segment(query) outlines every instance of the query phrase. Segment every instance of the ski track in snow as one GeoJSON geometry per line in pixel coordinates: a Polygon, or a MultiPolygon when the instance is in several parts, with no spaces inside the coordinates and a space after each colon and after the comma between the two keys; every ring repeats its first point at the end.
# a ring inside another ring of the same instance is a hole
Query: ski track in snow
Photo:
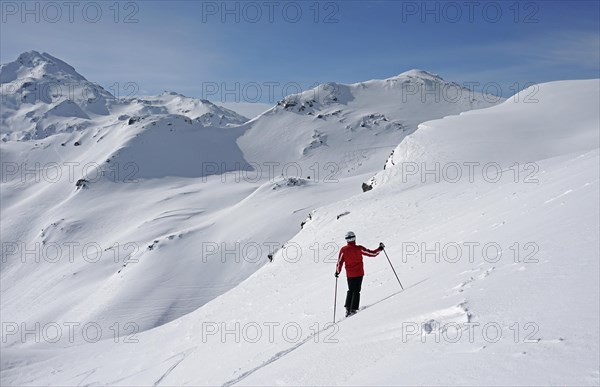
{"type": "MultiPolygon", "coordinates": [[[[177,359],[175,363],[168,367],[166,371],[151,385],[156,386],[161,384],[172,372],[176,368],[194,352],[197,348],[199,347],[195,346],[186,350],[176,354],[162,361],[161,363],[165,363],[169,362],[173,359],[177,359]]],[[[130,379],[147,371],[150,369],[157,367],[158,366],[152,366],[152,368],[145,368],[135,373],[127,375],[121,378],[113,380],[107,383],[107,385],[116,385],[126,380],[130,379]]],[[[90,370],[86,378],[92,374],[97,370],[90,370]]]]}
{"type": "Polygon", "coordinates": [[[162,376],[152,385],[157,386],[173,371],[173,370],[191,354],[196,348],[197,347],[194,347],[171,357],[172,358],[166,359],[168,360],[179,357],[181,357],[180,359],[175,362],[172,366],[168,368],[162,376]]]}
{"type": "MultiPolygon", "coordinates": [[[[294,351],[315,337],[331,328],[335,324],[328,323],[326,327],[308,336],[303,340],[291,347],[285,350],[279,352],[258,366],[242,373],[239,377],[226,382],[221,386],[226,387],[233,386],[254,373],[264,368],[282,358],[286,355],[294,351]]],[[[381,303],[422,283],[428,280],[427,278],[407,287],[371,304],[367,305],[360,309],[361,312],[368,308],[381,303]]],[[[336,321],[337,324],[347,319],[348,318],[343,318],[336,321]]]]}
{"type": "Polygon", "coordinates": [[[563,193],[545,201],[544,204],[547,204],[552,202],[573,192],[573,191],[571,188],[563,193]]]}

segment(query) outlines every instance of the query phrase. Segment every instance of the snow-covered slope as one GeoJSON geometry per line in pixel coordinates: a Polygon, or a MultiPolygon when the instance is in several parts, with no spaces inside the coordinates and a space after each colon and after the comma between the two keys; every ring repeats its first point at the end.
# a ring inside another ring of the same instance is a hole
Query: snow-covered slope
{"type": "Polygon", "coordinates": [[[341,177],[381,168],[382,161],[403,138],[414,131],[419,123],[473,109],[488,107],[500,102],[498,98],[473,92],[455,83],[446,81],[436,75],[420,70],[411,70],[389,79],[368,81],[349,85],[334,83],[324,84],[302,93],[288,96],[271,109],[246,124],[248,129],[238,141],[247,159],[262,165],[279,161],[278,171],[294,168],[303,172],[304,176],[341,177]]]}
{"type": "MultiPolygon", "coordinates": [[[[109,337],[97,343],[86,343],[80,328],[74,329],[73,346],[64,332],[61,342],[20,343],[20,331],[6,336],[1,363],[2,385],[64,385],[95,384],[124,385],[434,385],[534,385],[547,384],[596,385],[600,382],[598,345],[599,195],[599,80],[556,82],[539,86],[539,105],[506,102],[497,107],[425,123],[399,145],[398,157],[374,190],[316,208],[302,230],[275,254],[273,263],[265,265],[236,286],[187,315],[132,337],[109,337]],[[365,309],[349,319],[340,318],[344,281],[339,284],[337,325],[326,329],[332,317],[335,253],[347,229],[356,231],[359,242],[371,248],[382,240],[404,286],[403,293],[383,255],[367,261],[362,300],[365,309]],[[443,166],[455,161],[508,166],[526,161],[535,167],[517,164],[518,178],[512,173],[497,179],[477,173],[458,180],[449,177],[406,182],[396,170],[401,162],[443,166]]],[[[72,194],[71,207],[90,213],[93,202],[103,204],[103,214],[118,208],[131,225],[125,228],[131,235],[162,236],[152,250],[144,252],[137,266],[127,266],[123,275],[110,274],[90,304],[121,302],[119,311],[146,301],[148,312],[164,311],[163,290],[186,281],[186,271],[195,271],[189,256],[206,230],[218,241],[252,228],[255,236],[269,231],[283,236],[289,223],[290,215],[280,213],[309,204],[306,198],[333,192],[327,185],[308,180],[269,182],[243,193],[248,185],[202,184],[195,180],[164,179],[154,193],[151,179],[136,186],[108,185],[101,191],[95,187],[72,194]],[[223,210],[205,207],[209,214],[201,220],[188,212],[167,212],[161,203],[180,199],[181,209],[202,203],[209,190],[222,199],[223,210]],[[155,291],[148,294],[116,286],[130,280],[146,292],[143,279],[154,274],[155,291]],[[120,207],[102,199],[115,190],[126,203],[135,203],[137,208],[120,207]],[[239,202],[228,208],[227,194],[239,202]],[[164,222],[176,216],[177,223],[164,222]]],[[[6,294],[22,277],[10,273],[36,270],[11,262],[2,266],[3,319],[7,319],[4,300],[18,300],[19,294],[6,294]]],[[[12,225],[28,230],[16,217],[28,215],[24,207],[18,210],[21,192],[13,188],[3,191],[12,225]]],[[[47,265],[32,279],[60,284],[66,280],[51,272],[56,266],[47,265]]],[[[356,175],[335,185],[340,196],[365,175],[356,175]]],[[[102,317],[83,314],[93,308],[81,302],[80,325],[102,317]]],[[[52,233],[79,230],[81,222],[55,226],[52,233]]],[[[29,299],[43,305],[49,302],[39,293],[29,299]]],[[[9,304],[9,318],[21,321],[13,306],[9,304]]],[[[99,270],[83,264],[78,272],[99,270]]],[[[23,293],[37,289],[20,284],[23,293]]],[[[108,221],[103,230],[115,228],[108,221]]]]}
{"type": "MultiPolygon", "coordinates": [[[[362,181],[377,172],[389,151],[423,120],[490,104],[474,101],[454,104],[445,100],[405,101],[395,83],[410,83],[412,95],[426,83],[451,84],[423,72],[410,72],[394,79],[340,87],[340,93],[327,84],[316,89],[321,95],[310,110],[316,117],[277,107],[247,123],[243,117],[203,100],[196,100],[169,92],[159,96],[117,100],[108,95],[102,101],[107,111],[92,110],[85,100],[57,98],[32,102],[10,88],[31,81],[30,88],[45,82],[76,82],[85,89],[92,86],[70,66],[49,55],[30,52],[1,68],[3,91],[2,156],[2,241],[7,243],[0,268],[3,317],[28,324],[93,320],[102,326],[102,338],[111,337],[111,326],[134,321],[139,332],[152,329],[185,315],[232,288],[268,262],[267,255],[283,247],[313,210],[359,192],[362,181]],[[279,131],[284,123],[303,133],[323,132],[312,140],[316,149],[307,149],[303,138],[289,138],[279,131]],[[78,107],[86,116],[67,111],[61,118],[47,114],[59,100],[78,107]],[[303,170],[288,169],[283,177],[264,168],[267,161],[281,164],[297,163],[303,170]],[[337,105],[345,123],[317,118],[337,105]],[[405,124],[396,122],[395,106],[407,115],[405,124]],[[319,160],[319,176],[304,168],[319,160]],[[335,168],[341,161],[344,171],[335,168]]],[[[22,340],[13,336],[6,343],[19,346],[22,340]]],[[[306,93],[285,100],[305,99],[306,93]]],[[[27,346],[36,341],[30,337],[25,339],[27,346]]]]}
{"type": "Polygon", "coordinates": [[[533,86],[512,97],[501,105],[486,110],[465,112],[457,116],[422,124],[417,132],[398,145],[388,159],[383,170],[367,183],[374,187],[398,175],[403,182],[430,180],[445,176],[449,179],[462,178],[468,179],[469,163],[487,159],[486,164],[472,165],[472,173],[485,174],[493,181],[500,170],[506,175],[512,173],[517,179],[535,175],[538,171],[532,161],[543,160],[558,154],[598,148],[598,132],[589,129],[597,122],[598,110],[591,103],[568,103],[564,101],[579,100],[581,94],[592,95],[597,91],[597,84],[589,81],[565,81],[533,86]],[[545,114],[547,122],[552,122],[552,126],[540,126],[538,118],[545,114]],[[527,169],[519,177],[515,169],[515,164],[527,169]],[[439,172],[426,174],[424,169],[435,171],[437,166],[439,172]],[[541,94],[530,102],[526,97],[541,94]],[[494,130],[490,130],[490,122],[494,122],[494,130]],[[565,83],[573,86],[565,88],[565,83]]]}

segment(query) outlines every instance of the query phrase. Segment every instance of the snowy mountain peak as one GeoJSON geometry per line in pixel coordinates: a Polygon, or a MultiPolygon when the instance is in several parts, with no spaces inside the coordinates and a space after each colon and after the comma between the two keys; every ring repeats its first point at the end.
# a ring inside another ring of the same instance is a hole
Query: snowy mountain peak
{"type": "MultiPolygon", "coordinates": [[[[434,85],[450,85],[466,91],[466,89],[454,82],[446,81],[437,74],[428,71],[417,69],[411,69],[391,78],[383,79],[376,79],[350,84],[345,84],[332,82],[324,83],[312,89],[300,93],[287,96],[279,102],[273,111],[284,110],[300,112],[310,114],[333,105],[346,105],[361,95],[372,97],[371,93],[380,94],[386,94],[386,90],[396,90],[388,98],[395,100],[400,94],[403,101],[405,97],[416,98],[420,100],[431,98],[431,96],[421,95],[423,84],[427,87],[434,85]]],[[[477,94],[474,102],[485,100],[483,95],[477,94]]],[[[465,96],[469,94],[465,92],[465,96]]]]}
{"type": "Polygon", "coordinates": [[[21,53],[18,58],[17,61],[24,66],[33,67],[42,64],[56,64],[66,68],[74,70],[74,68],[65,62],[45,52],[41,53],[35,50],[32,50],[21,53]]]}
{"type": "Polygon", "coordinates": [[[2,141],[39,139],[58,133],[67,132],[79,132],[99,123],[94,121],[103,117],[109,119],[102,125],[113,124],[126,119],[157,115],[182,115],[192,120],[197,120],[202,126],[225,127],[244,124],[248,119],[230,110],[216,105],[206,100],[195,99],[172,91],[166,91],[158,96],[117,100],[113,95],[100,86],[89,81],[77,72],[72,66],[49,54],[36,51],[28,51],[21,54],[15,61],[0,65],[0,90],[2,97],[2,112],[0,131],[2,141]]]}
{"type": "Polygon", "coordinates": [[[198,99],[186,96],[180,93],[169,91],[165,91],[157,96],[142,97],[125,100],[122,102],[129,105],[130,115],[142,116],[156,114],[169,114],[182,115],[194,120],[199,120],[204,126],[225,127],[239,125],[249,121],[247,118],[233,111],[217,105],[205,99],[198,99]]]}
{"type": "Polygon", "coordinates": [[[398,78],[416,78],[427,79],[431,80],[444,81],[443,78],[438,75],[424,70],[418,69],[411,69],[400,74],[395,77],[391,79],[398,78]]]}
{"type": "Polygon", "coordinates": [[[296,94],[289,95],[277,103],[275,110],[284,110],[302,112],[309,114],[322,109],[333,104],[346,104],[354,99],[350,87],[347,85],[330,82],[319,85],[312,89],[296,94]]]}
{"type": "Polygon", "coordinates": [[[109,106],[115,102],[114,96],[100,86],[88,81],[71,66],[49,54],[35,51],[23,52],[15,61],[0,66],[0,82],[2,101],[1,133],[3,141],[12,140],[25,140],[37,138],[44,138],[55,133],[78,131],[88,127],[92,118],[98,116],[106,116],[110,115],[109,106]]]}
{"type": "Polygon", "coordinates": [[[57,80],[66,79],[80,81],[85,81],[85,78],[78,73],[72,66],[61,60],[47,53],[41,53],[33,50],[31,51],[23,52],[15,61],[5,64],[0,65],[0,83],[4,83],[13,82],[23,78],[35,79],[50,78],[57,80]]]}
{"type": "Polygon", "coordinates": [[[335,173],[341,175],[353,175],[378,168],[393,147],[388,144],[397,144],[407,135],[413,132],[421,122],[474,109],[492,106],[496,103],[480,93],[471,92],[454,83],[445,81],[433,74],[419,70],[412,70],[397,78],[373,80],[351,84],[325,83],[304,92],[287,96],[271,109],[248,123],[248,129],[238,142],[250,160],[265,163],[274,160],[298,164],[306,171],[313,165],[335,165],[335,173]],[[447,86],[452,84],[457,90],[457,97],[452,100],[445,99],[435,92],[447,86]]]}
{"type": "Polygon", "coordinates": [[[186,97],[182,94],[174,91],[165,90],[158,96],[171,96],[186,97]]]}

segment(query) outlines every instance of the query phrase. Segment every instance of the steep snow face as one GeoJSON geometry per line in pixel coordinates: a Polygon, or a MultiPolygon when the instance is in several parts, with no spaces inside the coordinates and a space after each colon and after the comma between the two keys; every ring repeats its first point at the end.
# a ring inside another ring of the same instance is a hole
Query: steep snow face
{"type": "Polygon", "coordinates": [[[360,173],[379,168],[392,149],[407,135],[413,132],[419,123],[469,110],[492,106],[501,101],[495,97],[476,93],[425,71],[412,70],[389,79],[368,81],[349,85],[333,83],[324,84],[302,93],[286,97],[273,108],[246,124],[248,130],[237,140],[247,159],[262,165],[277,162],[281,163],[277,171],[284,171],[292,166],[305,175],[339,177],[360,173]]]}
{"type": "Polygon", "coordinates": [[[240,130],[224,130],[220,128],[210,126],[206,127],[197,120],[192,120],[184,116],[171,114],[162,116],[151,116],[144,118],[130,126],[123,124],[123,128],[138,131],[135,135],[131,137],[118,149],[111,154],[109,160],[114,165],[125,165],[133,163],[136,167],[135,175],[136,179],[154,179],[168,177],[198,178],[216,174],[250,168],[235,141],[240,134],[240,130]]]}
{"type": "Polygon", "coordinates": [[[22,53],[16,61],[0,66],[0,88],[2,100],[2,115],[0,125],[0,133],[2,140],[23,140],[43,138],[59,132],[69,132],[82,130],[92,125],[92,118],[109,115],[109,107],[114,101],[114,97],[101,87],[90,82],[76,72],[74,68],[62,61],[46,53],[41,54],[35,51],[22,53]]]}
{"type": "MultiPolygon", "coordinates": [[[[553,384],[596,385],[600,383],[598,341],[599,204],[599,80],[556,82],[539,86],[539,104],[505,105],[423,124],[412,136],[421,148],[418,152],[407,152],[402,162],[446,163],[455,159],[481,163],[527,160],[539,166],[532,177],[528,174],[494,180],[475,172],[473,178],[414,181],[408,190],[401,174],[393,174],[375,190],[316,208],[300,232],[275,254],[273,260],[238,285],[194,311],[167,324],[133,336],[126,342],[124,337],[65,347],[65,341],[3,347],[0,376],[3,385],[75,385],[79,384],[138,385],[409,385],[421,384],[542,385],[553,384]],[[359,243],[371,248],[382,241],[404,287],[402,292],[384,255],[366,261],[361,303],[365,308],[349,319],[340,318],[345,286],[339,284],[337,326],[324,329],[332,319],[335,255],[346,230],[356,231],[359,243]],[[574,134],[559,141],[563,130],[574,134]]],[[[155,221],[126,228],[132,233],[149,232],[150,227],[165,227],[164,236],[123,278],[113,274],[90,303],[96,307],[101,300],[118,303],[122,310],[144,301],[150,314],[163,300],[165,289],[182,280],[190,270],[203,270],[176,259],[198,246],[193,241],[210,229],[214,219],[188,221],[189,212],[169,212],[155,200],[142,210],[155,213],[155,221]],[[158,284],[148,297],[130,295],[135,288],[115,288],[133,277],[141,282],[146,275],[156,275],[155,266],[184,264],[185,269],[165,271],[155,277],[158,284]],[[168,223],[168,217],[178,217],[181,224],[168,223]]],[[[229,209],[220,213],[228,221],[219,226],[221,234],[239,233],[244,227],[274,231],[269,224],[285,227],[287,217],[272,218],[291,206],[302,208],[301,199],[328,191],[314,181],[293,180],[263,185],[241,202],[247,216],[262,210],[262,216],[230,223],[240,213],[229,209]]],[[[7,273],[28,270],[10,262],[2,267],[3,320],[6,300],[16,309],[15,294],[6,293],[20,276],[7,273]]],[[[186,184],[174,180],[168,191],[172,202],[196,189],[207,191],[207,186],[186,184]]],[[[56,265],[47,265],[35,278],[64,286],[56,265]]],[[[94,193],[94,187],[76,194],[83,204],[108,194],[108,190],[94,193]]],[[[152,191],[140,186],[129,194],[137,199],[153,192],[158,200],[165,185],[152,191]]],[[[33,294],[21,312],[47,301],[39,294],[33,294]]],[[[51,233],[78,228],[78,223],[56,226],[51,233]]],[[[16,292],[42,292],[20,283],[16,292]]],[[[215,186],[223,196],[235,187],[215,186]]],[[[182,207],[206,202],[197,196],[182,207]]],[[[91,269],[82,265],[77,275],[90,275],[91,269]]],[[[20,331],[9,336],[8,343],[18,342],[20,331]]],[[[122,217],[134,219],[134,211],[127,210],[122,217]]],[[[14,211],[14,200],[6,206],[14,211]]],[[[14,213],[7,218],[16,224],[14,213]]]]}
{"type": "Polygon", "coordinates": [[[596,123],[598,114],[598,98],[592,98],[598,89],[598,80],[555,82],[533,86],[519,93],[498,106],[486,110],[465,112],[458,116],[421,124],[418,131],[404,139],[394,150],[385,165],[384,169],[367,182],[369,186],[376,187],[399,175],[405,183],[420,181],[429,177],[433,179],[444,173],[453,175],[466,173],[469,161],[487,160],[487,165],[473,166],[473,172],[482,173],[481,168],[486,168],[490,175],[513,168],[516,163],[527,170],[521,172],[526,175],[536,173],[535,165],[528,162],[554,157],[559,154],[595,149],[598,144],[598,132],[590,129],[596,123]],[[449,169],[426,175],[422,168],[426,166],[433,169],[444,167],[449,169]],[[576,104],[562,102],[574,99],[582,100],[576,104]],[[537,123],[543,120],[548,122],[548,126],[542,126],[537,123]],[[590,97],[585,99],[578,97],[580,93],[590,97]],[[533,101],[529,96],[535,96],[533,101]]]}
{"type": "Polygon", "coordinates": [[[39,79],[54,75],[66,79],[81,81],[85,80],[81,75],[77,73],[73,67],[47,53],[42,53],[32,50],[21,54],[16,61],[0,65],[0,83],[7,83],[28,78],[39,79]]]}

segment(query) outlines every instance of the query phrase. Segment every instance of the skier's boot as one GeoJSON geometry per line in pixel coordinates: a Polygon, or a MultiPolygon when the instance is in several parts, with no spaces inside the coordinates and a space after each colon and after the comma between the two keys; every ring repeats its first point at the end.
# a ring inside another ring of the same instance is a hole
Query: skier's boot
{"type": "Polygon", "coordinates": [[[351,316],[357,313],[358,310],[357,309],[353,309],[349,311],[350,315],[351,316]]]}
{"type": "Polygon", "coordinates": [[[346,317],[349,317],[351,314],[351,310],[350,308],[346,308],[346,317]]]}

